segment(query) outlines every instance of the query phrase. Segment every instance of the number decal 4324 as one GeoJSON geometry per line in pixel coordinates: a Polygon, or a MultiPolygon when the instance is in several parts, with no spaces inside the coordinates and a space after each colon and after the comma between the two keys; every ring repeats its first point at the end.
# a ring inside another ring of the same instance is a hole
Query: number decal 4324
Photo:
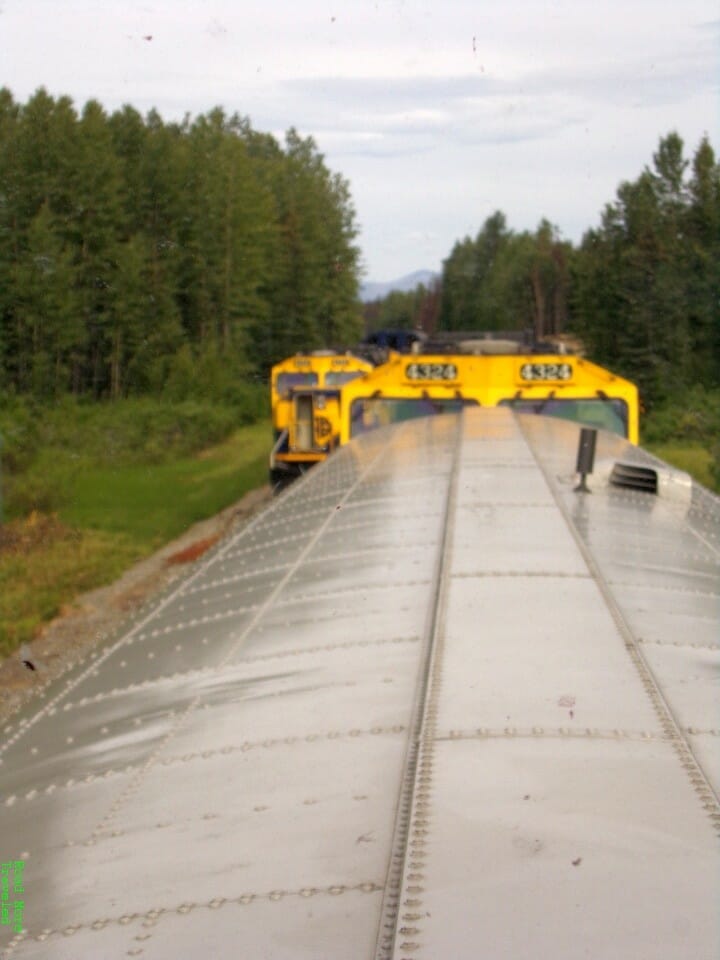
{"type": "Polygon", "coordinates": [[[572,365],[568,363],[525,363],[520,368],[520,379],[527,381],[566,381],[571,379],[573,374],[572,365]]]}
{"type": "Polygon", "coordinates": [[[412,363],[406,366],[405,371],[407,378],[411,380],[440,380],[445,381],[457,379],[458,373],[456,365],[451,363],[412,363]]]}

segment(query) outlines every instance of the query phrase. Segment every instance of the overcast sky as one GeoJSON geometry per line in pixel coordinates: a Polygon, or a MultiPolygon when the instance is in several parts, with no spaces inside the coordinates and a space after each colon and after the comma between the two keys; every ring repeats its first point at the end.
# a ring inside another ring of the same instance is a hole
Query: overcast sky
{"type": "Polygon", "coordinates": [[[677,129],[691,154],[705,132],[720,153],[720,16],[717,0],[439,0],[21,0],[0,0],[0,80],[22,103],[41,85],[54,95],[69,94],[78,106],[95,97],[110,111],[128,102],[144,113],[154,106],[167,121],[204,112],[217,105],[249,117],[254,127],[281,137],[290,126],[313,136],[329,167],[351,183],[367,280],[388,280],[420,268],[439,269],[457,239],[476,234],[487,216],[501,208],[514,230],[533,229],[544,215],[575,242],[598,218],[622,179],[634,179],[650,161],[660,136],[677,129]]]}

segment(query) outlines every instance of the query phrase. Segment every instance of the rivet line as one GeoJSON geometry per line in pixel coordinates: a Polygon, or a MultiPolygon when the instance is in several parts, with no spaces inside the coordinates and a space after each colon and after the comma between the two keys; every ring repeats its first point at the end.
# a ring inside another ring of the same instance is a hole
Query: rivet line
{"type": "Polygon", "coordinates": [[[403,938],[409,918],[407,908],[411,908],[415,922],[413,940],[400,939],[397,946],[407,958],[421,948],[419,938],[422,934],[425,872],[422,858],[432,812],[432,778],[439,698],[442,682],[444,643],[444,622],[449,582],[450,558],[452,546],[452,523],[455,517],[460,456],[464,419],[462,414],[458,417],[449,469],[445,476],[447,486],[442,524],[434,572],[429,624],[424,646],[424,665],[413,710],[412,736],[409,744],[393,839],[391,862],[383,904],[381,930],[376,943],[376,960],[391,960],[398,938],[403,938]]]}
{"type": "Polygon", "coordinates": [[[720,652],[720,643],[713,644],[711,643],[698,643],[687,641],[673,641],[657,639],[640,638],[636,641],[643,645],[654,645],[668,647],[672,647],[684,649],[696,649],[717,651],[720,652]]]}
{"type": "Polygon", "coordinates": [[[245,892],[233,897],[214,897],[204,902],[184,902],[176,906],[155,907],[143,912],[137,912],[77,923],[69,924],[65,927],[47,928],[36,934],[26,930],[10,942],[5,956],[8,958],[22,940],[31,939],[41,942],[60,936],[69,937],[81,931],[100,931],[109,926],[118,925],[125,926],[142,921],[154,922],[164,915],[178,914],[185,915],[197,910],[218,910],[230,905],[246,906],[258,902],[279,902],[285,899],[299,897],[306,898],[328,896],[335,897],[350,893],[376,893],[384,889],[380,883],[368,880],[350,884],[335,884],[324,886],[304,886],[293,889],[275,889],[268,891],[245,892]]]}
{"type": "Polygon", "coordinates": [[[458,572],[451,574],[451,580],[466,579],[497,578],[539,578],[591,580],[589,573],[579,573],[548,570],[544,571],[530,570],[521,571],[513,570],[480,570],[467,572],[458,572]]]}
{"type": "MultiPolygon", "coordinates": [[[[408,732],[405,726],[397,724],[388,726],[375,726],[371,728],[315,732],[302,735],[291,735],[254,741],[245,741],[216,748],[163,758],[156,761],[158,765],[164,767],[173,766],[198,760],[206,760],[221,756],[292,745],[327,740],[353,739],[396,735],[408,732]]],[[[31,790],[22,798],[27,801],[51,794],[59,789],[64,790],[81,788],[100,779],[108,779],[113,776],[135,774],[144,770],[145,764],[137,764],[119,768],[108,768],[87,776],[82,781],[71,778],[63,783],[50,784],[41,791],[31,790]]],[[[15,805],[20,798],[14,794],[4,799],[4,805],[8,807],[15,805]]]]}
{"type": "Polygon", "coordinates": [[[674,737],[647,731],[632,731],[620,729],[611,730],[585,727],[546,728],[536,726],[523,728],[512,727],[496,728],[479,728],[472,730],[451,730],[446,733],[425,734],[436,742],[445,742],[455,740],[464,741],[468,740],[510,738],[585,739],[612,740],[629,740],[641,742],[674,742],[674,737]]]}
{"type": "MultiPolygon", "coordinates": [[[[348,588],[335,590],[327,593],[322,592],[297,594],[279,602],[276,606],[281,609],[305,601],[335,600],[345,596],[357,597],[357,588],[348,588]]],[[[432,582],[427,579],[415,579],[417,580],[389,581],[373,584],[363,592],[368,593],[372,591],[387,590],[393,591],[406,587],[429,586],[432,582]]]]}
{"type": "Polygon", "coordinates": [[[168,682],[221,674],[227,669],[228,665],[235,666],[291,657],[298,657],[311,654],[356,648],[374,647],[392,644],[415,643],[420,639],[416,636],[383,638],[375,640],[362,640],[320,645],[276,651],[268,654],[245,656],[226,664],[191,669],[170,674],[163,674],[153,678],[119,687],[76,701],[69,701],[64,704],[63,711],[68,711],[99,703],[139,691],[143,691],[168,682]]]}

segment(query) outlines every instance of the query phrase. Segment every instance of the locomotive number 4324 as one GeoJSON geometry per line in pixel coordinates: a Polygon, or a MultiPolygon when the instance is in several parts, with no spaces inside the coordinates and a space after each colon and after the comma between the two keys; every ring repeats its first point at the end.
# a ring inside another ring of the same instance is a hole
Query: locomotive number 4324
{"type": "Polygon", "coordinates": [[[405,367],[405,373],[408,379],[415,380],[453,380],[457,379],[458,371],[456,365],[451,363],[411,363],[405,367]]]}
{"type": "Polygon", "coordinates": [[[565,381],[572,378],[572,365],[568,363],[525,363],[520,368],[520,378],[527,381],[565,381]]]}

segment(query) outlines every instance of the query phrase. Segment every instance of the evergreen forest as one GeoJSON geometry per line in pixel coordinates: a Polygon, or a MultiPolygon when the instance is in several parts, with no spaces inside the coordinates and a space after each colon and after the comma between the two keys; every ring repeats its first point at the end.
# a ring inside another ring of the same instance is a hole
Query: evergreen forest
{"type": "Polygon", "coordinates": [[[150,395],[192,400],[209,388],[235,396],[244,384],[265,381],[271,364],[300,349],[352,346],[366,329],[388,326],[457,329],[533,329],[539,338],[561,335],[579,340],[588,356],[639,383],[647,410],[688,389],[711,389],[720,384],[720,166],[706,137],[690,157],[676,132],[662,137],[649,164],[634,181],[625,181],[577,246],[571,243],[545,218],[534,231],[513,232],[500,210],[487,217],[476,236],[457,241],[445,260],[439,284],[361,306],[357,298],[361,262],[349,183],[328,168],[313,141],[290,129],[283,142],[253,129],[248,119],[220,110],[168,124],[153,110],[144,118],[130,105],[110,114],[92,100],[78,112],[69,97],[53,97],[41,88],[23,105],[6,89],[0,91],[0,391],[44,401],[68,395],[95,400],[150,395]]]}
{"type": "Polygon", "coordinates": [[[686,157],[682,139],[674,132],[661,139],[650,164],[635,181],[621,183],[614,200],[605,206],[598,226],[588,230],[577,247],[564,239],[547,219],[534,232],[510,230],[503,212],[497,211],[487,218],[476,236],[457,241],[445,261],[437,287],[393,294],[364,308],[366,322],[372,326],[417,326],[426,330],[534,330],[538,338],[562,335],[582,346],[590,358],[639,384],[646,409],[653,409],[691,390],[712,390],[720,385],[720,167],[708,139],[703,139],[691,158],[686,157]]]}
{"type": "Polygon", "coordinates": [[[218,109],[181,123],[167,123],[153,110],[145,118],[129,105],[109,115],[98,102],[90,101],[78,113],[69,97],[52,97],[42,88],[21,105],[6,88],[0,91],[0,390],[47,400],[70,394],[78,398],[109,399],[167,392],[178,400],[192,396],[200,378],[216,383],[266,377],[269,365],[298,349],[358,340],[361,322],[357,293],[359,253],[348,183],[327,168],[312,139],[289,130],[283,143],[253,129],[248,119],[218,109]]]}

